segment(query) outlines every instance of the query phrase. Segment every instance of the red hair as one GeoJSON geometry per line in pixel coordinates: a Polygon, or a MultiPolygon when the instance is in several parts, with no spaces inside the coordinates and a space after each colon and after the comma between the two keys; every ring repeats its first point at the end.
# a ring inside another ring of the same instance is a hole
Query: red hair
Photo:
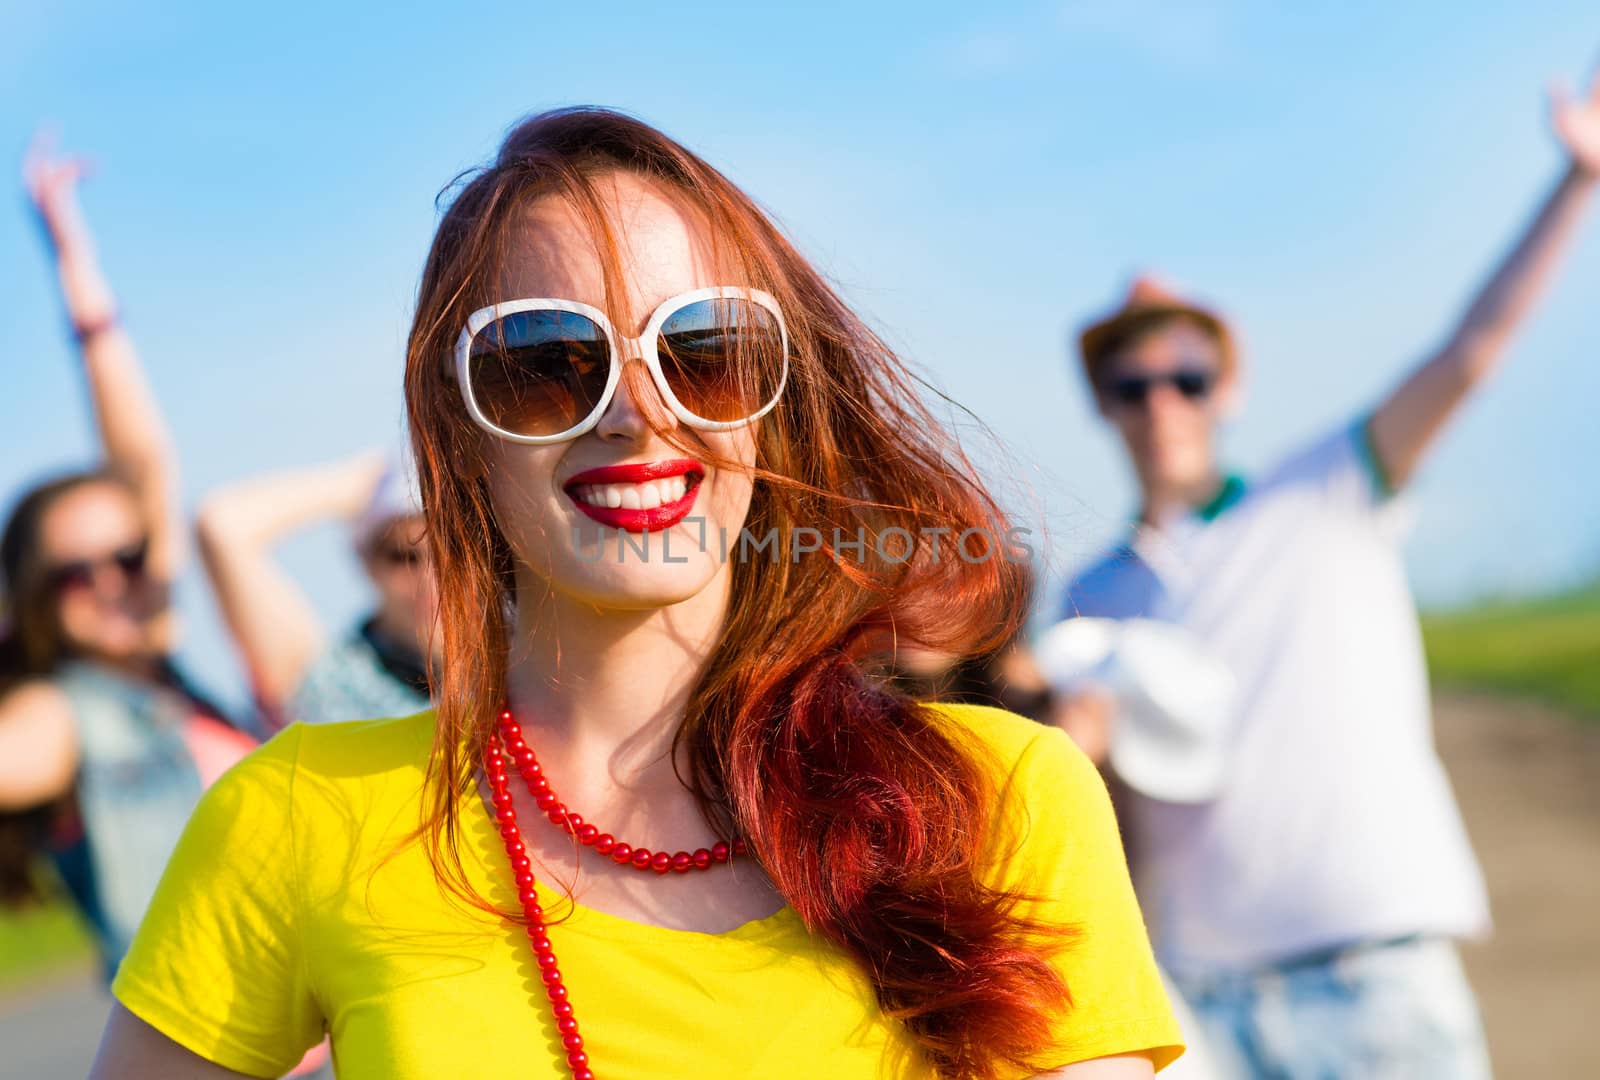
{"type": "Polygon", "coordinates": [[[423,275],[406,367],[408,411],[440,585],[443,650],[424,831],[440,879],[465,887],[458,851],[460,796],[472,786],[505,681],[513,555],[497,529],[485,482],[462,463],[477,460],[479,443],[443,362],[469,312],[503,298],[492,294],[516,214],[540,197],[565,197],[587,221],[606,270],[607,295],[622,296],[617,246],[594,183],[609,174],[631,173],[691,207],[704,219],[717,259],[744,283],[777,297],[791,337],[790,378],[779,406],[758,423],[756,484],[746,528],[757,537],[810,525],[828,539],[866,529],[866,550],[833,548],[796,560],[736,560],[725,630],[690,701],[678,738],[688,785],[720,835],[744,835],[772,881],[810,929],[845,949],[869,975],[884,1011],[900,1020],[942,1074],[991,1078],[1013,1068],[1039,1072],[1054,1020],[1067,1005],[1066,986],[1046,956],[1070,931],[1028,923],[1016,913],[1017,897],[986,885],[981,874],[993,856],[997,778],[934,712],[888,690],[873,674],[900,639],[965,656],[993,648],[1016,631],[1026,587],[1023,568],[990,550],[987,560],[957,558],[954,542],[978,528],[1003,537],[1008,523],[963,454],[923,404],[908,368],[852,312],[750,199],[703,160],[644,123],[612,111],[582,108],[543,113],[514,127],[491,164],[461,180],[439,226],[423,275]],[[904,535],[919,539],[913,557],[899,559],[904,535]]]}

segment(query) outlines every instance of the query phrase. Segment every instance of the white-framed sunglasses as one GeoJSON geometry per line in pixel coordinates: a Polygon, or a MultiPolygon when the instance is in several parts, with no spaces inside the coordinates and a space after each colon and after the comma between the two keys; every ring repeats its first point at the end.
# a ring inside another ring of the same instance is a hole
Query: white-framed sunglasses
{"type": "Polygon", "coordinates": [[[618,333],[602,310],[574,300],[547,298],[507,300],[472,312],[456,343],[453,372],[473,421],[495,436],[517,443],[546,444],[574,439],[595,428],[613,399],[626,360],[636,357],[644,363],[664,402],[680,422],[703,431],[728,431],[750,423],[774,408],[788,379],[788,339],[784,318],[774,297],[757,289],[713,285],[674,296],[657,307],[636,339],[618,333]]]}

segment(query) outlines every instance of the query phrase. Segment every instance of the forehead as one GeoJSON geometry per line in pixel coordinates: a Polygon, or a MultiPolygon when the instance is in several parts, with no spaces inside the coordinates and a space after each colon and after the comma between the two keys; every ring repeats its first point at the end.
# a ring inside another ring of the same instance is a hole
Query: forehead
{"type": "Polygon", "coordinates": [[[370,546],[399,548],[420,545],[426,540],[426,521],[422,515],[412,515],[391,519],[374,534],[370,546]]]}
{"type": "Polygon", "coordinates": [[[44,513],[39,522],[41,550],[47,559],[58,560],[92,557],[140,539],[144,532],[137,507],[129,494],[114,484],[95,482],[78,487],[55,500],[44,513]]]}
{"type": "Polygon", "coordinates": [[[579,208],[562,195],[539,199],[510,222],[497,299],[555,298],[579,301],[606,311],[624,333],[636,332],[654,309],[672,296],[714,284],[736,284],[717,280],[708,226],[697,212],[659,186],[627,173],[597,178],[594,187],[617,248],[624,295],[607,302],[600,237],[594,235],[579,208]]]}
{"type": "Polygon", "coordinates": [[[1215,338],[1201,327],[1187,320],[1176,320],[1162,325],[1136,338],[1108,359],[1107,368],[1115,373],[1200,365],[1214,367],[1221,363],[1221,350],[1215,338]]]}

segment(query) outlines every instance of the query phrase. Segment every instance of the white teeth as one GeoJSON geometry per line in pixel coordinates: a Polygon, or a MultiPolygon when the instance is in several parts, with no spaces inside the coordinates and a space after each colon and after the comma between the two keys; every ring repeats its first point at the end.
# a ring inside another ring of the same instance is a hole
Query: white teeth
{"type": "Polygon", "coordinates": [[[680,475],[634,484],[581,484],[571,488],[572,498],[585,504],[604,507],[648,510],[679,501],[686,496],[689,486],[687,476],[680,475]]]}

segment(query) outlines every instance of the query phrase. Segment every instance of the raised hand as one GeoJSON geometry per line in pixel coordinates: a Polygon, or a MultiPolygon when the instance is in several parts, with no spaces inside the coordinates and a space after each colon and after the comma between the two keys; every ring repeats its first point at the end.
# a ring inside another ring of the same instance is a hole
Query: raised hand
{"type": "Polygon", "coordinates": [[[23,183],[53,246],[60,252],[86,240],[88,235],[79,206],[76,192],[79,182],[92,171],[89,161],[83,157],[62,155],[57,148],[58,138],[53,130],[41,129],[31,142],[23,160],[23,183]]]}
{"type": "Polygon", "coordinates": [[[1569,87],[1559,83],[1552,88],[1551,97],[1552,124],[1558,139],[1567,150],[1575,166],[1591,176],[1600,176],[1600,70],[1592,76],[1585,93],[1574,95],[1569,87]]]}

